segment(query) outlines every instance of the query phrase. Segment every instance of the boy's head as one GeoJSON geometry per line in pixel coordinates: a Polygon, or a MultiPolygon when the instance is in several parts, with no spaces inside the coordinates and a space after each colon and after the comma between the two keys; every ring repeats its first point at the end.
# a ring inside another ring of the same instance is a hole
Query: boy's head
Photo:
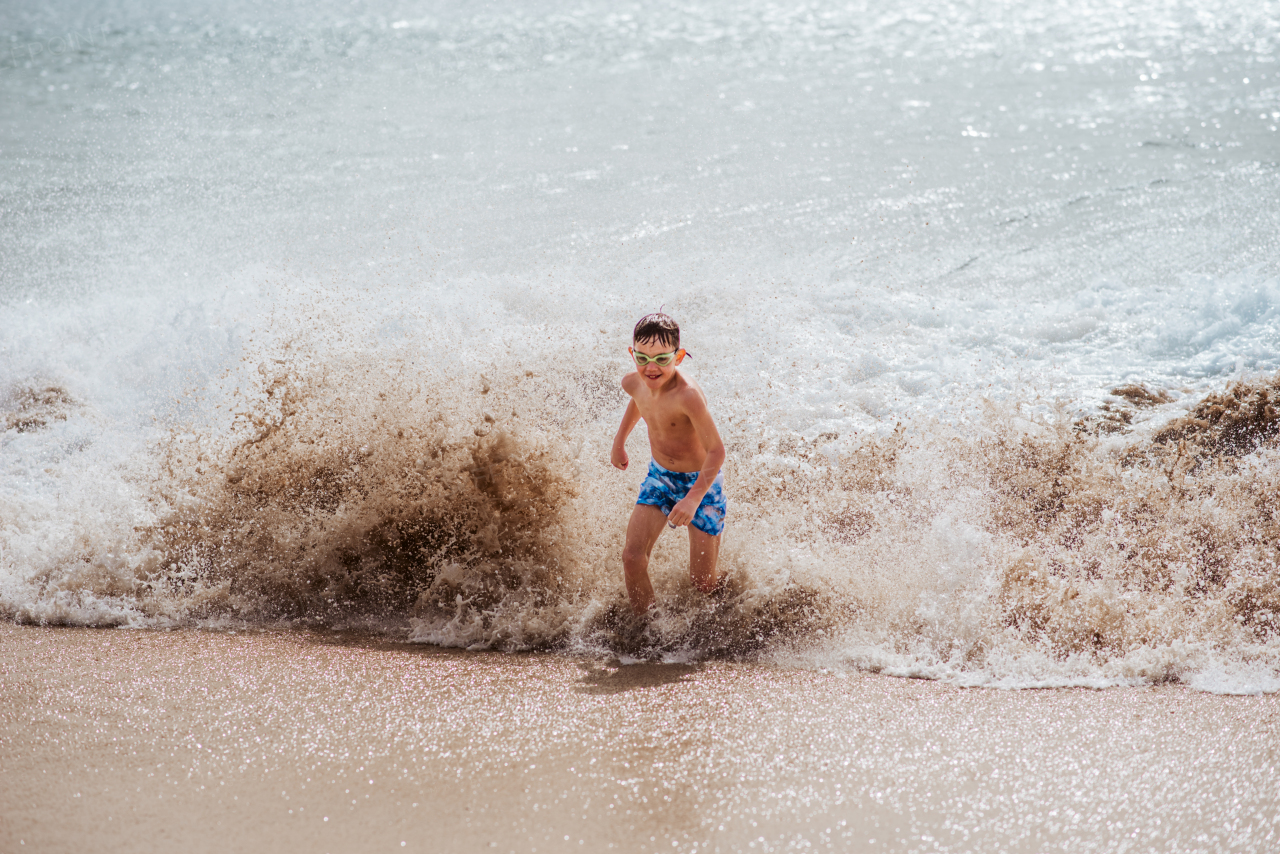
{"type": "Polygon", "coordinates": [[[680,347],[680,333],[677,323],[666,314],[660,312],[647,315],[638,322],[633,332],[633,346],[630,350],[638,372],[651,386],[657,388],[669,379],[686,354],[680,347]]]}
{"type": "Polygon", "coordinates": [[[642,317],[636,325],[633,332],[633,344],[660,344],[669,350],[678,350],[680,343],[680,330],[674,319],[662,312],[656,312],[642,317]]]}

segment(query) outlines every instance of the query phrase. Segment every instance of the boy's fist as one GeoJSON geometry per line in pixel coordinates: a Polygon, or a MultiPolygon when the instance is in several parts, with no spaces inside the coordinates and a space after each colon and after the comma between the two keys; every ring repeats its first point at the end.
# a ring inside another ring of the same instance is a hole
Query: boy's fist
{"type": "Polygon", "coordinates": [[[629,458],[624,447],[617,446],[615,445],[612,450],[611,461],[613,466],[621,470],[625,470],[629,464],[629,458]]]}
{"type": "Polygon", "coordinates": [[[676,503],[668,515],[667,520],[670,525],[674,527],[678,527],[686,525],[692,520],[697,511],[700,502],[692,502],[688,496],[676,503]]]}

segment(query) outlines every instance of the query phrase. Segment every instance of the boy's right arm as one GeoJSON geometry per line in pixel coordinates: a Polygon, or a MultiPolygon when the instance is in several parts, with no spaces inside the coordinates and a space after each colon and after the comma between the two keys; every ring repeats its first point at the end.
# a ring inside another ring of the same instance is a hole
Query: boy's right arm
{"type": "Polygon", "coordinates": [[[629,466],[629,458],[626,452],[625,441],[640,419],[640,414],[634,399],[629,399],[621,424],[614,439],[611,456],[611,462],[617,469],[624,470],[629,466]]]}

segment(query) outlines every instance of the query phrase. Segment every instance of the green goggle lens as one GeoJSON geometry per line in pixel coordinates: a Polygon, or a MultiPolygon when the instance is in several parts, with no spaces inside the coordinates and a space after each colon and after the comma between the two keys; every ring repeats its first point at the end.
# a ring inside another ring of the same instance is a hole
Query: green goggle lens
{"type": "Polygon", "coordinates": [[[636,364],[640,367],[644,367],[651,363],[656,364],[661,367],[665,367],[670,365],[674,361],[678,351],[672,351],[651,356],[632,350],[632,354],[636,364]]]}

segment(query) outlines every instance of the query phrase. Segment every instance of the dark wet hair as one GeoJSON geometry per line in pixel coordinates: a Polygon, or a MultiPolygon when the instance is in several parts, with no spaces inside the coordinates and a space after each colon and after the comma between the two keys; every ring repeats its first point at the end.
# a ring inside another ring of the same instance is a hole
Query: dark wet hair
{"type": "Polygon", "coordinates": [[[655,312],[642,317],[635,327],[633,333],[633,343],[655,342],[678,350],[680,342],[680,330],[674,319],[662,312],[655,312]]]}

